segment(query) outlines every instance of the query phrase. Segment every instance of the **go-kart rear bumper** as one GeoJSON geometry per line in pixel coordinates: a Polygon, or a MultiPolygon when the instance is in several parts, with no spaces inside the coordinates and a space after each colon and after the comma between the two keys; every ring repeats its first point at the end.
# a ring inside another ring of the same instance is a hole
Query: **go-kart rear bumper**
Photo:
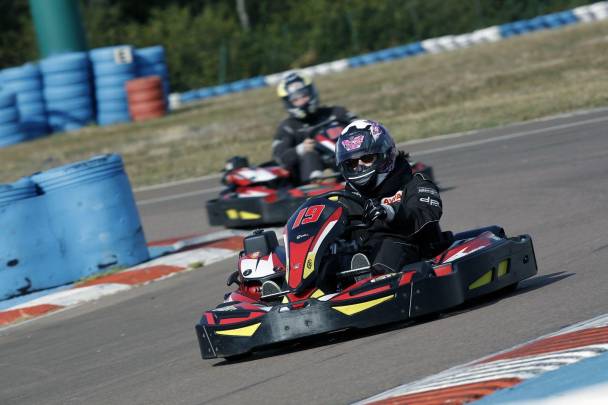
{"type": "Polygon", "coordinates": [[[220,198],[211,200],[206,203],[207,214],[210,225],[215,226],[225,226],[230,228],[251,227],[279,224],[284,224],[293,212],[307,197],[299,198],[295,197],[287,199],[281,199],[274,202],[268,202],[262,197],[251,197],[249,198],[234,198],[226,199],[220,198]]]}

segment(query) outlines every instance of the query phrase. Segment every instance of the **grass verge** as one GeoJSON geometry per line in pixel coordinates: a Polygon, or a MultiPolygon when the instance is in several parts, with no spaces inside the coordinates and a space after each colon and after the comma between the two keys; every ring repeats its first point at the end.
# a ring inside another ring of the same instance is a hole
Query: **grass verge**
{"type": "MultiPolygon", "coordinates": [[[[363,117],[379,120],[385,124],[398,141],[502,125],[574,110],[608,105],[608,21],[578,25],[554,31],[548,31],[442,54],[429,55],[356,69],[315,79],[324,103],[343,105],[363,117]]],[[[226,158],[237,154],[246,155],[254,162],[266,161],[270,156],[269,148],[276,126],[285,113],[272,87],[227,96],[202,102],[158,120],[104,128],[90,127],[75,133],[62,134],[0,150],[0,183],[11,182],[22,176],[62,164],[91,157],[97,154],[115,152],[122,154],[132,183],[141,186],[198,176],[218,171],[226,158]]]]}

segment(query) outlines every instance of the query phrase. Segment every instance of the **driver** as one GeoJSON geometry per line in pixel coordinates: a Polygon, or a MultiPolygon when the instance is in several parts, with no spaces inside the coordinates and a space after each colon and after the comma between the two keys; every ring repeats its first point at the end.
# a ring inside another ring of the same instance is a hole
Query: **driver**
{"type": "Polygon", "coordinates": [[[363,221],[371,224],[363,243],[371,259],[372,267],[375,271],[385,273],[397,271],[406,264],[420,260],[431,245],[441,242],[442,236],[439,223],[442,213],[442,203],[437,186],[421,173],[412,174],[411,167],[403,152],[397,152],[394,141],[386,128],[377,122],[369,120],[356,120],[345,128],[338,139],[336,149],[336,162],[343,176],[347,180],[346,190],[367,200],[363,212],[363,221]]]}
{"type": "Polygon", "coordinates": [[[282,166],[291,172],[296,182],[305,183],[317,177],[321,177],[323,169],[334,168],[333,164],[323,160],[322,156],[315,148],[316,141],[312,138],[323,125],[332,124],[343,128],[357,117],[341,106],[319,106],[319,97],[316,89],[311,79],[304,75],[293,72],[284,77],[280,82],[277,89],[278,96],[282,99],[289,116],[280,123],[272,144],[272,156],[282,166]]]}

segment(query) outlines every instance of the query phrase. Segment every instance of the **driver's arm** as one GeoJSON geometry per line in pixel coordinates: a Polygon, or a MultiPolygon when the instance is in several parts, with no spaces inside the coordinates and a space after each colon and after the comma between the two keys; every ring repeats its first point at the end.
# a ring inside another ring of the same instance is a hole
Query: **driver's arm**
{"type": "Polygon", "coordinates": [[[286,124],[282,123],[277,130],[272,145],[272,156],[278,163],[285,167],[292,167],[298,164],[298,155],[296,151],[296,142],[294,130],[286,124]]]}
{"type": "Polygon", "coordinates": [[[403,191],[403,198],[399,203],[393,204],[395,215],[389,225],[394,229],[398,229],[400,234],[401,233],[408,237],[413,236],[426,226],[439,221],[442,215],[442,203],[439,192],[435,184],[420,174],[415,174],[412,180],[408,183],[403,191]]]}

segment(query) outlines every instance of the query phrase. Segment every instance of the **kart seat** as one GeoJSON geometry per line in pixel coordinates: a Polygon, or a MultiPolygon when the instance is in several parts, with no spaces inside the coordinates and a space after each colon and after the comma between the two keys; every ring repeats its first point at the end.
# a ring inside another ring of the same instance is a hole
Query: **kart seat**
{"type": "Polygon", "coordinates": [[[266,256],[272,253],[278,246],[278,241],[276,235],[274,231],[264,231],[260,229],[253,232],[253,234],[246,236],[243,241],[245,254],[249,254],[258,253],[261,257],[266,256]]]}

